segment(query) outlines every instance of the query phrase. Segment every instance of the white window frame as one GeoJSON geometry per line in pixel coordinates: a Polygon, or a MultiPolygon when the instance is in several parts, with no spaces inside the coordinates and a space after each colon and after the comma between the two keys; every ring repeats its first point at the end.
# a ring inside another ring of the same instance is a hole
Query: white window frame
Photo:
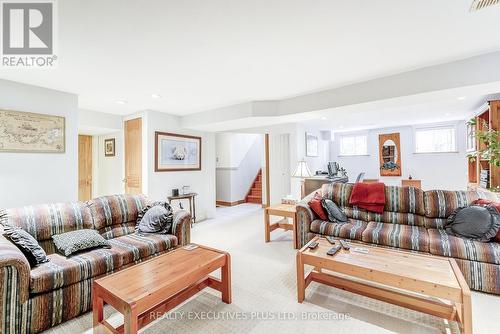
{"type": "Polygon", "coordinates": [[[458,153],[458,123],[448,123],[446,124],[439,124],[427,125],[417,126],[413,127],[413,142],[414,154],[441,154],[454,153],[458,153]],[[417,131],[422,130],[427,130],[446,129],[450,129],[450,128],[454,129],[454,141],[455,147],[450,151],[440,151],[418,152],[417,150],[417,142],[416,137],[417,131]]]}
{"type": "Polygon", "coordinates": [[[344,133],[339,134],[338,147],[338,156],[341,157],[348,157],[365,156],[369,156],[368,151],[369,151],[368,132],[358,132],[354,133],[344,133]],[[341,143],[343,138],[348,137],[359,137],[362,136],[366,138],[366,151],[365,153],[355,154],[345,154],[341,152],[341,143]]]}

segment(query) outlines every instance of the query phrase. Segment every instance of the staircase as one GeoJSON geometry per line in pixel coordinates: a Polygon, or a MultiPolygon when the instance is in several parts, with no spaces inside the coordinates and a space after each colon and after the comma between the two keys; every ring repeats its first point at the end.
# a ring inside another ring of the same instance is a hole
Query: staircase
{"type": "Polygon", "coordinates": [[[261,204],[262,202],[262,170],[259,170],[259,171],[250,189],[249,190],[245,199],[247,203],[254,203],[261,204]]]}

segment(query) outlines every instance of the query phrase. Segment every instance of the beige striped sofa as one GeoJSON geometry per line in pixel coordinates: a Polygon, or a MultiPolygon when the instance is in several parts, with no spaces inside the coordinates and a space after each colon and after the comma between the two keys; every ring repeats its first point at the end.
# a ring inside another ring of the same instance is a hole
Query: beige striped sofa
{"type": "Polygon", "coordinates": [[[0,211],[0,333],[36,333],[75,317],[91,309],[91,286],[94,279],[120,270],[188,243],[190,238],[190,214],[182,210],[174,212],[173,234],[169,235],[154,234],[145,236],[134,234],[137,215],[148,203],[148,199],[141,195],[115,195],[102,197],[86,202],[77,202],[31,206],[0,211]],[[55,252],[52,235],[85,228],[95,229],[113,245],[110,249],[94,249],[76,254],[67,258],[55,252]],[[4,225],[14,225],[22,228],[33,236],[47,253],[50,261],[31,269],[26,258],[19,249],[2,235],[4,225]]]}
{"type": "Polygon", "coordinates": [[[369,212],[349,205],[349,200],[354,184],[333,183],[323,185],[320,191],[323,197],[333,200],[346,214],[349,219],[347,223],[338,223],[319,220],[307,204],[314,195],[314,193],[303,199],[297,206],[297,236],[301,247],[316,235],[333,236],[363,243],[385,246],[455,258],[471,289],[500,295],[500,243],[494,242],[484,243],[461,238],[447,234],[443,228],[448,216],[457,208],[470,205],[479,198],[489,198],[488,194],[479,193],[475,191],[450,191],[438,190],[424,191],[411,187],[385,186],[385,206],[383,214],[369,212]]]}

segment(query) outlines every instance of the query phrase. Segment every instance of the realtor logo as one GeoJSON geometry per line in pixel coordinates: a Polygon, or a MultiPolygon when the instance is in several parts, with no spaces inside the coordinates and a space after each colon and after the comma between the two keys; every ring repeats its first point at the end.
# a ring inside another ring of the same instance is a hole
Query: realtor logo
{"type": "Polygon", "coordinates": [[[13,0],[0,0],[1,5],[2,29],[2,67],[54,67],[54,63],[57,58],[54,54],[54,39],[55,25],[54,4],[53,0],[25,2],[13,0]]]}

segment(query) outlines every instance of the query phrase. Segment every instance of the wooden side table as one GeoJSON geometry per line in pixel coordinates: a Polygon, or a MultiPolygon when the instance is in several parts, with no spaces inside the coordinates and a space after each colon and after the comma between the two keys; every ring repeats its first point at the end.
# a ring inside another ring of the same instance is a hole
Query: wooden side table
{"type": "MultiPolygon", "coordinates": [[[[191,220],[191,227],[196,221],[195,201],[195,197],[199,194],[195,193],[188,193],[190,194],[186,194],[175,196],[168,196],[167,198],[170,205],[173,200],[178,200],[180,201],[184,199],[188,199],[189,201],[189,213],[190,211],[192,217],[191,220]]],[[[180,208],[183,209],[182,202],[180,202],[180,208]]]]}
{"type": "Polygon", "coordinates": [[[298,247],[297,242],[297,228],[296,224],[297,220],[296,213],[296,206],[291,204],[279,204],[265,208],[264,216],[265,230],[265,243],[270,242],[270,232],[276,229],[280,228],[286,230],[293,230],[293,244],[295,249],[299,248],[298,247]],[[270,221],[270,217],[271,215],[284,217],[278,222],[271,224],[270,221]],[[288,223],[288,218],[292,218],[292,224],[288,223]]]}

